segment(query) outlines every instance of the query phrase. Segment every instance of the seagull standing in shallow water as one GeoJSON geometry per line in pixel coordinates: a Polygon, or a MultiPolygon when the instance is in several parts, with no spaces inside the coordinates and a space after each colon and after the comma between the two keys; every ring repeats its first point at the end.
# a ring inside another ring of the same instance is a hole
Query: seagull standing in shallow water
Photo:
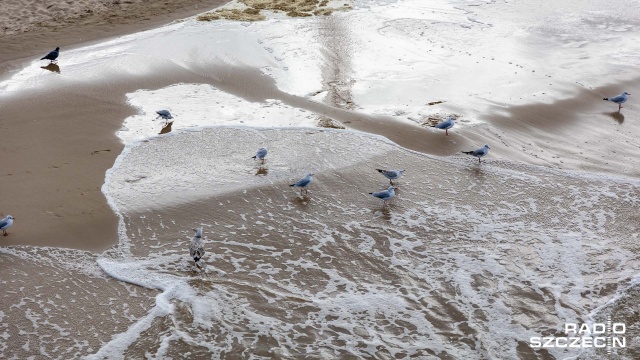
{"type": "Polygon", "coordinates": [[[302,195],[304,190],[305,195],[306,194],[308,193],[307,187],[312,183],[314,174],[310,173],[295,183],[290,185],[292,187],[299,187],[302,195]]]}
{"type": "Polygon", "coordinates": [[[5,219],[0,220],[0,230],[2,230],[4,236],[8,236],[10,234],[5,230],[7,229],[13,225],[14,217],[10,215],[9,215],[4,218],[5,219]]]}
{"type": "Polygon", "coordinates": [[[438,129],[444,129],[446,133],[447,137],[448,135],[448,129],[452,128],[454,126],[455,122],[453,117],[451,116],[450,115],[447,119],[441,122],[436,125],[432,125],[432,127],[434,127],[438,129]]]}
{"type": "Polygon", "coordinates": [[[50,52],[42,58],[39,60],[50,60],[50,63],[55,63],[59,55],[59,47],[57,47],[52,51],[50,52]]]}
{"type": "Polygon", "coordinates": [[[478,157],[479,164],[481,162],[480,158],[486,155],[487,155],[490,148],[488,144],[486,144],[481,148],[477,149],[473,151],[463,151],[463,153],[478,157]]]}
{"type": "Polygon", "coordinates": [[[255,156],[251,157],[254,159],[259,160],[261,160],[263,164],[268,151],[268,149],[263,147],[259,149],[258,150],[255,156]]]}
{"type": "Polygon", "coordinates": [[[602,100],[610,101],[618,104],[619,106],[619,111],[620,111],[622,107],[622,103],[624,103],[628,100],[628,96],[631,95],[625,91],[625,92],[622,93],[614,97],[605,98],[602,100]]]}
{"type": "Polygon", "coordinates": [[[379,172],[384,176],[390,180],[390,184],[393,185],[393,180],[396,180],[403,176],[405,170],[391,170],[375,169],[379,172]]]}
{"type": "Polygon", "coordinates": [[[387,190],[385,190],[377,192],[369,193],[371,195],[375,197],[383,200],[383,207],[386,206],[388,201],[395,196],[395,189],[393,185],[390,185],[387,190]]]}
{"type": "Polygon", "coordinates": [[[202,228],[192,229],[196,232],[191,242],[189,248],[190,255],[193,259],[196,266],[200,266],[199,260],[203,257],[205,252],[204,247],[202,241],[202,228]]]}

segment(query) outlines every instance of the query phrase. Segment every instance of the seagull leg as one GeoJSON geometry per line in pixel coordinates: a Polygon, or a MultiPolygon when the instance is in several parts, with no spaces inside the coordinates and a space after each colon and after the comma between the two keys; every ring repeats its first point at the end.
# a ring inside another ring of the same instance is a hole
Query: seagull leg
{"type": "Polygon", "coordinates": [[[446,136],[448,136],[448,129],[445,129],[446,136]]]}
{"type": "Polygon", "coordinates": [[[8,236],[8,232],[7,234],[6,230],[3,230],[3,236],[8,236]]]}
{"type": "Polygon", "coordinates": [[[479,157],[478,156],[479,164],[481,163],[481,158],[479,157]]]}

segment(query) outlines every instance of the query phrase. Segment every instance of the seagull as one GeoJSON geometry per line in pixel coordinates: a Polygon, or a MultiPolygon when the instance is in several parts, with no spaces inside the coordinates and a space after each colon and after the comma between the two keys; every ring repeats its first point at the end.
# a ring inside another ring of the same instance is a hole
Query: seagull
{"type": "Polygon", "coordinates": [[[307,186],[308,186],[312,183],[314,174],[310,173],[295,183],[290,185],[292,187],[297,187],[301,188],[301,195],[303,194],[303,190],[306,195],[308,193],[307,186]]]}
{"type": "Polygon", "coordinates": [[[160,110],[155,112],[159,115],[155,118],[161,118],[165,120],[165,123],[168,123],[168,120],[173,119],[173,117],[169,111],[167,110],[160,110]]]}
{"type": "Polygon", "coordinates": [[[605,98],[602,100],[605,100],[613,102],[618,104],[619,106],[619,112],[622,107],[622,104],[626,102],[628,100],[628,96],[631,95],[625,91],[625,92],[622,93],[614,97],[605,98]]]}
{"type": "Polygon", "coordinates": [[[255,156],[251,157],[254,159],[261,160],[263,164],[268,151],[268,149],[263,147],[259,149],[258,150],[255,156]]]}
{"type": "Polygon", "coordinates": [[[14,217],[10,215],[9,215],[4,218],[5,219],[0,220],[0,228],[3,232],[4,237],[5,236],[7,236],[10,234],[5,230],[7,229],[13,225],[14,217]]]}
{"type": "Polygon", "coordinates": [[[488,152],[490,148],[488,144],[485,144],[483,147],[473,151],[463,151],[463,153],[478,157],[479,163],[481,162],[480,158],[488,154],[488,152]]]}
{"type": "Polygon", "coordinates": [[[391,180],[395,180],[398,179],[404,175],[405,170],[391,170],[375,169],[379,172],[384,176],[390,180],[390,184],[393,185],[393,181],[391,180]]]}
{"type": "Polygon", "coordinates": [[[383,206],[387,206],[387,201],[394,197],[395,195],[395,189],[393,185],[390,185],[387,190],[383,190],[378,192],[368,193],[371,195],[375,197],[383,200],[383,206]]]}
{"type": "Polygon", "coordinates": [[[450,129],[454,126],[455,122],[453,117],[451,116],[450,115],[447,119],[441,122],[436,125],[433,125],[431,126],[440,129],[444,129],[446,133],[447,137],[448,135],[448,129],[450,129]]]}
{"type": "Polygon", "coordinates": [[[192,229],[196,232],[190,244],[189,249],[190,256],[192,257],[196,266],[200,266],[199,263],[200,260],[203,256],[205,252],[204,247],[202,241],[202,227],[197,229],[192,229]]]}
{"type": "Polygon", "coordinates": [[[58,58],[59,54],[59,47],[57,47],[52,51],[47,54],[47,55],[40,59],[41,60],[50,60],[50,63],[58,62],[55,60],[58,58]]]}

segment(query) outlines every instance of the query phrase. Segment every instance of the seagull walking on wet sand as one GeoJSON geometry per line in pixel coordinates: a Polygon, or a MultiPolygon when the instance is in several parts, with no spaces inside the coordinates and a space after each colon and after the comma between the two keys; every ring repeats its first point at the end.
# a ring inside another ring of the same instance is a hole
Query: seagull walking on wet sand
{"type": "Polygon", "coordinates": [[[263,147],[259,149],[258,149],[257,153],[252,158],[257,160],[261,160],[261,161],[264,165],[265,158],[268,152],[268,149],[263,147]]]}
{"type": "Polygon", "coordinates": [[[628,96],[631,95],[625,91],[625,92],[622,93],[614,97],[611,97],[605,98],[602,100],[610,101],[618,104],[619,106],[619,111],[621,110],[622,106],[622,104],[626,102],[628,100],[628,96]]]}
{"type": "Polygon", "coordinates": [[[199,262],[205,253],[204,247],[202,241],[202,227],[197,229],[193,229],[195,234],[190,244],[189,249],[190,256],[192,257],[196,266],[200,267],[200,262],[199,262]]]}
{"type": "Polygon", "coordinates": [[[3,232],[4,237],[5,236],[7,236],[10,234],[5,230],[12,226],[15,218],[13,216],[9,215],[1,220],[0,221],[0,228],[3,232]]]}
{"type": "Polygon", "coordinates": [[[463,153],[478,157],[478,160],[480,164],[481,162],[481,158],[486,155],[487,155],[490,148],[488,144],[485,144],[483,147],[472,151],[463,151],[463,153]]]}
{"type": "Polygon", "coordinates": [[[42,58],[39,60],[50,60],[50,63],[54,63],[58,61],[55,59],[57,59],[59,55],[59,47],[56,47],[55,49],[51,51],[46,55],[42,58]]]}
{"type": "Polygon", "coordinates": [[[304,194],[308,194],[308,192],[307,187],[312,183],[314,174],[310,173],[306,175],[306,176],[299,180],[295,183],[290,185],[292,187],[299,187],[301,192],[301,196],[302,195],[304,191],[304,194]]]}
{"type": "Polygon", "coordinates": [[[167,110],[160,110],[155,112],[159,115],[156,118],[156,119],[161,118],[165,120],[165,125],[171,119],[173,119],[173,117],[169,111],[167,110]]]}
{"type": "Polygon", "coordinates": [[[434,127],[438,129],[444,129],[446,133],[447,137],[448,135],[448,129],[451,129],[455,124],[454,118],[451,116],[450,115],[447,119],[441,122],[436,125],[432,125],[432,127],[434,127]]]}
{"type": "Polygon", "coordinates": [[[393,185],[393,180],[396,180],[403,176],[405,170],[391,170],[375,169],[379,172],[384,176],[390,180],[390,184],[393,185]]]}
{"type": "Polygon", "coordinates": [[[395,196],[395,189],[393,185],[390,185],[387,190],[377,191],[379,192],[368,193],[372,196],[383,200],[383,207],[387,206],[387,202],[395,196]]]}

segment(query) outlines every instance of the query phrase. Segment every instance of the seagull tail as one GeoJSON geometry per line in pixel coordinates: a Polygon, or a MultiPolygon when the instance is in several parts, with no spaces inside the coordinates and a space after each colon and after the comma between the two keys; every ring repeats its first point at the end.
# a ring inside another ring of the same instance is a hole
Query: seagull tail
{"type": "Polygon", "coordinates": [[[603,100],[610,100],[607,98],[603,98],[603,100]]]}
{"type": "Polygon", "coordinates": [[[371,195],[374,193],[369,193],[371,195]]]}
{"type": "Polygon", "coordinates": [[[41,60],[45,60],[46,58],[46,56],[40,59],[41,60]]]}
{"type": "Polygon", "coordinates": [[[462,153],[469,154],[473,154],[473,151],[462,151],[462,153]]]}
{"type": "Polygon", "coordinates": [[[295,186],[295,184],[290,184],[292,185],[288,185],[291,187],[295,186]]]}
{"type": "Polygon", "coordinates": [[[381,169],[377,169],[375,170],[381,173],[384,173],[386,171],[381,169]]]}
{"type": "Polygon", "coordinates": [[[252,159],[256,159],[257,157],[258,156],[253,156],[252,159]]]}

